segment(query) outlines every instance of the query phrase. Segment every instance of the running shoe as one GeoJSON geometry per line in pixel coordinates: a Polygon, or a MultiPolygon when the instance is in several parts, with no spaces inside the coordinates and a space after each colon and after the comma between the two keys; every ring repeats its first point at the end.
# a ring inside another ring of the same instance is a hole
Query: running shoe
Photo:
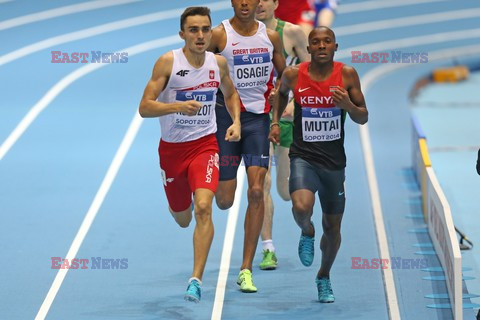
{"type": "Polygon", "coordinates": [[[257,288],[253,285],[252,275],[251,271],[247,269],[244,269],[240,271],[237,281],[237,283],[240,287],[240,291],[247,293],[252,293],[257,292],[257,288]]]}
{"type": "Polygon", "coordinates": [[[268,250],[263,250],[263,259],[261,263],[260,264],[260,269],[263,270],[272,270],[276,269],[277,265],[277,259],[275,253],[276,252],[271,251],[267,249],[268,250]]]}
{"type": "MultiPolygon", "coordinates": [[[[313,263],[314,255],[314,237],[304,236],[306,235],[301,235],[298,248],[298,252],[301,263],[305,266],[309,266],[313,263]]],[[[313,222],[312,225],[313,227],[313,222]]]]}
{"type": "Polygon", "coordinates": [[[317,286],[318,294],[318,300],[322,303],[332,303],[336,300],[335,299],[331,285],[330,279],[328,278],[317,278],[316,277],[315,282],[317,286]]]}
{"type": "Polygon", "coordinates": [[[184,298],[187,301],[191,301],[196,303],[200,303],[199,302],[201,298],[201,289],[200,284],[197,280],[193,279],[189,284],[186,291],[184,298]]]}

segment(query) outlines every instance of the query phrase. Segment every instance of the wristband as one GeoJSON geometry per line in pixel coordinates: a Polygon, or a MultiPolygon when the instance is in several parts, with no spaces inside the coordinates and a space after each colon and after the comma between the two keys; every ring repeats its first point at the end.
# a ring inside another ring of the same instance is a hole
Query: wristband
{"type": "Polygon", "coordinates": [[[278,122],[272,122],[270,125],[270,129],[272,129],[272,127],[276,125],[279,126],[280,126],[278,122]]]}

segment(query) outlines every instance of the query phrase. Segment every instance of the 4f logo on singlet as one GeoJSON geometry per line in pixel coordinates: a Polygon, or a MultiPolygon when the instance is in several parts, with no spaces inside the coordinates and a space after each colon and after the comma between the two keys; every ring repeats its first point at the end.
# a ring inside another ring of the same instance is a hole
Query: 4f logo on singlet
{"type": "Polygon", "coordinates": [[[182,77],[186,76],[189,72],[191,70],[181,70],[177,72],[176,75],[178,75],[182,77]]]}
{"type": "Polygon", "coordinates": [[[341,138],[341,109],[336,107],[330,108],[318,108],[302,107],[302,130],[303,140],[306,142],[310,142],[333,141],[341,138]]]}

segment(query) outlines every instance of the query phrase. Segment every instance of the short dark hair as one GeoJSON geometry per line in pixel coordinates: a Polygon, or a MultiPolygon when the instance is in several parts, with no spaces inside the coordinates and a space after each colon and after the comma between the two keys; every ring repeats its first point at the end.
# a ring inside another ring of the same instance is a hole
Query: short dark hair
{"type": "Polygon", "coordinates": [[[204,16],[208,16],[211,25],[210,9],[207,7],[189,7],[185,9],[185,10],[182,14],[180,20],[180,27],[183,32],[184,30],[184,25],[185,21],[188,16],[193,16],[197,15],[204,16]]]}

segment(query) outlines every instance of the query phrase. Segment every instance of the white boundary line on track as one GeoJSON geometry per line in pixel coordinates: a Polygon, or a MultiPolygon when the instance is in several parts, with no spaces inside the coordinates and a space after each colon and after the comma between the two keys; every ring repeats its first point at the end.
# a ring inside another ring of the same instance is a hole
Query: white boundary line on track
{"type": "Polygon", "coordinates": [[[242,167],[240,166],[237,172],[237,188],[235,194],[235,199],[233,204],[228,213],[228,217],[224,241],[221,258],[221,262],[219,272],[216,289],[214,302],[211,319],[214,320],[221,319],[222,317],[223,304],[224,300],[226,284],[228,276],[235,233],[239,212],[244,182],[246,174],[242,167]]]}
{"type": "MultiPolygon", "coordinates": [[[[54,46],[79,40],[99,35],[110,32],[142,25],[168,19],[178,18],[183,12],[185,8],[179,8],[165,11],[161,11],[153,13],[120,20],[80,30],[45,39],[12,51],[0,57],[0,66],[1,66],[31,54],[54,46]]],[[[230,2],[222,1],[203,4],[210,8],[212,12],[223,10],[231,8],[230,2]]]]}
{"type": "Polygon", "coordinates": [[[352,51],[371,52],[392,49],[397,49],[418,46],[423,46],[427,44],[431,44],[469,39],[477,38],[480,37],[480,27],[475,29],[471,29],[439,33],[399,39],[372,43],[348,48],[338,51],[335,55],[336,60],[351,57],[352,51]]]}
{"type": "Polygon", "coordinates": [[[406,0],[402,1],[382,0],[374,0],[372,1],[367,1],[348,4],[343,4],[339,5],[337,10],[339,14],[351,13],[356,12],[375,10],[378,10],[386,8],[391,8],[403,6],[407,6],[421,4],[436,2],[445,1],[449,0],[406,0]]]}
{"type": "Polygon", "coordinates": [[[382,30],[404,27],[408,27],[433,23],[434,23],[480,17],[480,8],[468,8],[470,9],[465,9],[447,12],[443,12],[430,14],[425,14],[413,16],[392,19],[380,20],[371,22],[355,24],[334,28],[335,34],[337,37],[369,32],[376,32],[382,30]]]}
{"type": "Polygon", "coordinates": [[[60,7],[43,11],[33,13],[17,17],[2,21],[0,21],[0,31],[36,22],[54,18],[72,14],[114,6],[126,4],[134,2],[142,1],[144,0],[97,0],[66,6],[60,7]]]}
{"type": "MultiPolygon", "coordinates": [[[[10,52],[0,57],[0,66],[11,62],[44,49],[73,41],[79,40],[122,29],[172,18],[172,16],[178,16],[183,12],[179,9],[159,12],[126,19],[120,20],[105,24],[45,39],[10,52]]],[[[359,33],[355,30],[362,28],[368,29],[372,27],[372,23],[367,23],[363,24],[358,24],[353,28],[344,30],[340,27],[340,32],[336,35],[347,35],[359,33]]],[[[205,3],[212,11],[225,9],[230,7],[230,2],[224,2],[205,3]]],[[[381,25],[376,24],[376,28],[387,29],[390,27],[386,22],[381,25]]],[[[405,2],[391,2],[388,6],[403,6],[405,2]]],[[[422,0],[428,2],[447,1],[445,0],[422,0]]],[[[416,19],[417,24],[423,24],[422,19],[416,19]]],[[[380,2],[385,4],[385,1],[371,1],[375,3],[380,2]]],[[[413,20],[415,17],[405,18],[413,20]]],[[[397,25],[403,21],[396,21],[397,25]]],[[[370,10],[375,8],[364,9],[370,10]]],[[[424,23],[431,23],[429,21],[424,23]]]]}
{"type": "MultiPolygon", "coordinates": [[[[359,126],[359,129],[370,192],[373,209],[374,222],[376,231],[380,257],[382,259],[390,259],[390,255],[383,216],[374,161],[368,125],[359,126]]],[[[388,310],[390,319],[394,320],[401,319],[396,292],[393,271],[389,268],[382,270],[388,310]]],[[[415,66],[413,64],[390,64],[383,65],[367,72],[362,78],[362,83],[364,94],[366,95],[371,86],[377,81],[389,73],[403,68],[415,66]]],[[[468,55],[480,54],[480,45],[468,46],[456,48],[453,53],[451,48],[440,50],[433,52],[429,55],[429,62],[434,61],[468,55]]]]}

